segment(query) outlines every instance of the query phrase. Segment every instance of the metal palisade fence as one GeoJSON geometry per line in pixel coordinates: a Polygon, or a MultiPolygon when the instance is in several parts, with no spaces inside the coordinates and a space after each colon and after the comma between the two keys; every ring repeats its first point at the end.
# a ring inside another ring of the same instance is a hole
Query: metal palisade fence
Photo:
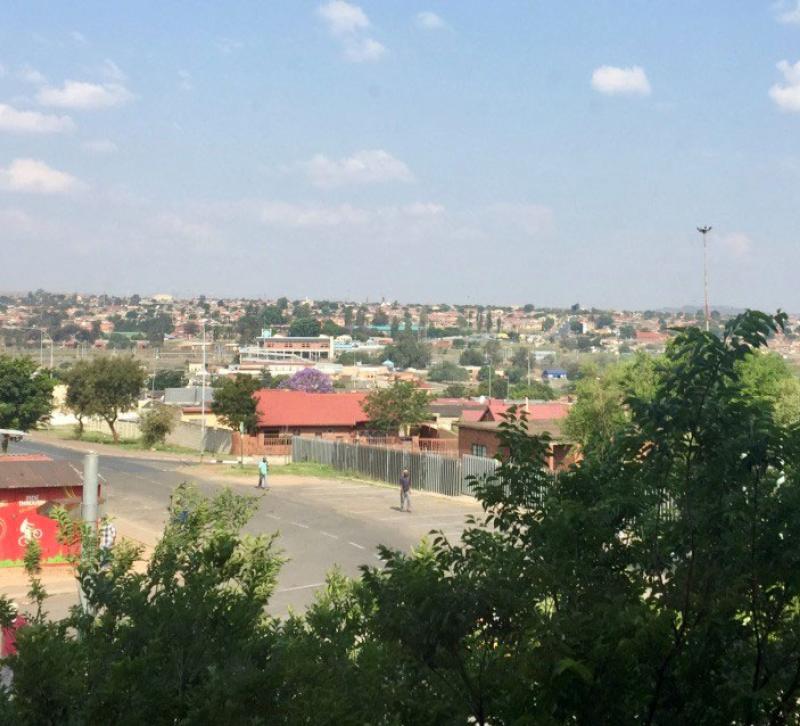
{"type": "Polygon", "coordinates": [[[465,455],[459,459],[425,452],[415,452],[368,445],[351,444],[343,442],[295,436],[292,440],[292,461],[297,462],[312,462],[331,466],[337,470],[357,473],[367,478],[397,484],[403,470],[408,468],[412,483],[412,488],[451,496],[472,495],[471,477],[481,478],[495,473],[499,463],[494,459],[465,455]]]}

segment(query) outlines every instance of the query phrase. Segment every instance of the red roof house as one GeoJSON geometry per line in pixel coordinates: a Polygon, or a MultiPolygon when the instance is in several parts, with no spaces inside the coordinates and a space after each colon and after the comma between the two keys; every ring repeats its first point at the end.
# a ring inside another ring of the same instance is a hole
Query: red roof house
{"type": "MultiPolygon", "coordinates": [[[[561,402],[530,402],[526,403],[516,404],[518,410],[526,410],[528,421],[551,420],[557,420],[565,418],[568,413],[570,404],[561,402]]],[[[487,404],[482,414],[477,420],[482,421],[501,421],[504,414],[512,404],[497,400],[490,399],[487,404]]]]}
{"type": "Polygon", "coordinates": [[[265,433],[304,434],[353,433],[366,428],[369,420],[363,408],[363,403],[366,397],[366,393],[310,393],[299,391],[276,389],[262,389],[256,393],[258,424],[259,431],[265,433]]]}

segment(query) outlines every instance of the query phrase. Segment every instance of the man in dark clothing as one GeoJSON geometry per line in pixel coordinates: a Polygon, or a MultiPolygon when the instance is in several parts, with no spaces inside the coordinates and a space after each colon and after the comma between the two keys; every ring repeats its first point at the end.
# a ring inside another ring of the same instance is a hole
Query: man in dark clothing
{"type": "Polygon", "coordinates": [[[400,478],[400,511],[405,511],[411,512],[410,494],[411,482],[409,471],[404,469],[400,478]]]}

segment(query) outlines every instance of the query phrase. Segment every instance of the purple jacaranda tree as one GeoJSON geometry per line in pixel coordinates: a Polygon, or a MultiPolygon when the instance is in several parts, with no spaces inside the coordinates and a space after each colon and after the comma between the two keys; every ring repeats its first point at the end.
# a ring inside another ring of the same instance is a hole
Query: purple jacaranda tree
{"type": "Polygon", "coordinates": [[[330,377],[318,370],[313,368],[306,368],[294,374],[292,377],[280,384],[279,388],[300,391],[318,393],[332,393],[334,389],[330,377]]]}

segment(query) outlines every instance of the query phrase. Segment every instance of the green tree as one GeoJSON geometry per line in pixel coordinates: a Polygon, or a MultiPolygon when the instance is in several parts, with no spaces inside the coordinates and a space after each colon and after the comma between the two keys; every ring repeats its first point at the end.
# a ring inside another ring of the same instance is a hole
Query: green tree
{"type": "Polygon", "coordinates": [[[176,422],[176,411],[169,406],[161,404],[156,404],[144,413],[140,420],[140,426],[142,442],[148,447],[152,447],[165,441],[166,437],[173,429],[176,422]]]}
{"type": "Polygon", "coordinates": [[[625,401],[634,396],[639,400],[650,400],[655,395],[658,366],[667,364],[643,353],[638,353],[632,360],[607,367],[602,373],[591,367],[584,367],[575,387],[576,402],[570,409],[564,429],[572,439],[585,447],[593,446],[599,448],[610,444],[630,420],[631,412],[625,401]]]}
{"type": "MultiPolygon", "coordinates": [[[[52,408],[52,393],[55,382],[45,370],[38,370],[38,366],[29,358],[14,358],[0,354],[0,428],[27,431],[48,419],[52,408]]],[[[0,437],[0,446],[3,452],[7,451],[8,441],[7,437],[0,437]]]]}
{"type": "Polygon", "coordinates": [[[787,425],[800,423],[800,380],[792,371],[784,359],[776,353],[764,353],[751,356],[739,363],[739,372],[745,392],[757,400],[773,408],[777,421],[787,425]]]}
{"type": "Polygon", "coordinates": [[[429,345],[410,335],[403,335],[391,345],[386,346],[383,353],[384,359],[389,359],[399,368],[410,368],[423,369],[427,367],[430,361],[431,354],[431,350],[429,345]]]}
{"type": "Polygon", "coordinates": [[[66,406],[73,414],[77,420],[77,435],[80,439],[84,432],[84,418],[97,414],[96,401],[93,389],[94,380],[91,363],[85,360],[77,362],[64,373],[64,381],[67,386],[65,401],[66,406]]]}
{"type": "Polygon", "coordinates": [[[485,355],[478,348],[472,347],[468,347],[462,351],[459,360],[460,365],[465,366],[482,366],[485,362],[485,355]]]}
{"type": "Polygon", "coordinates": [[[37,622],[18,632],[18,653],[9,661],[14,674],[12,691],[0,696],[9,719],[3,723],[29,724],[128,723],[252,723],[254,719],[273,720],[246,696],[254,677],[264,677],[263,657],[273,639],[265,607],[274,588],[281,561],[273,546],[274,535],[245,535],[240,532],[257,507],[256,499],[237,496],[226,490],[209,500],[184,485],[174,493],[167,525],[143,572],[135,564],[142,559],[141,549],[123,541],[114,547],[107,565],[100,562],[95,539],[85,532],[83,538],[91,555],[77,567],[94,618],[77,610],[58,623],[37,622]]]}
{"type": "Polygon", "coordinates": [[[320,335],[322,327],[321,323],[314,318],[297,318],[292,321],[289,328],[289,335],[293,337],[316,337],[320,335]]]}
{"type": "Polygon", "coordinates": [[[509,383],[507,378],[497,375],[492,365],[487,365],[482,367],[478,374],[479,385],[478,390],[478,394],[495,398],[507,398],[509,389],[509,383]]]}
{"type": "Polygon", "coordinates": [[[463,398],[468,397],[473,394],[471,390],[465,383],[456,383],[450,384],[444,389],[444,397],[463,398]]]}
{"type": "Polygon", "coordinates": [[[636,336],[636,331],[633,325],[629,324],[624,324],[619,327],[619,338],[626,340],[634,339],[636,336]]]}
{"type": "Polygon", "coordinates": [[[155,379],[152,384],[155,389],[162,391],[168,388],[178,388],[186,386],[187,380],[183,369],[163,369],[157,371],[154,377],[155,379]]]}
{"type": "Polygon", "coordinates": [[[435,382],[452,382],[465,381],[469,380],[469,374],[467,370],[462,367],[455,364],[450,361],[442,361],[433,365],[430,369],[428,375],[428,380],[435,382]]]}
{"type": "Polygon", "coordinates": [[[428,406],[430,398],[426,391],[418,390],[411,382],[397,381],[391,387],[382,389],[375,389],[369,393],[364,402],[364,410],[369,418],[370,426],[381,431],[392,432],[401,431],[407,433],[409,429],[429,419],[430,415],[428,406]]]}
{"type": "Polygon", "coordinates": [[[238,430],[242,423],[246,432],[253,433],[257,428],[257,402],[254,395],[260,388],[259,381],[251,376],[241,374],[231,378],[227,378],[223,380],[220,386],[214,389],[214,400],[212,404],[212,410],[231,430],[238,430]]]}
{"type": "Polygon", "coordinates": [[[524,381],[510,387],[508,394],[511,399],[520,400],[525,398],[548,401],[556,398],[556,394],[550,385],[542,381],[531,380],[530,386],[524,381]]]}
{"type": "Polygon", "coordinates": [[[135,408],[142,390],[145,386],[147,374],[143,366],[132,357],[101,357],[93,360],[80,373],[80,384],[83,388],[82,397],[90,395],[92,399],[91,408],[87,413],[100,416],[108,425],[115,443],[120,440],[115,425],[120,412],[131,410],[135,408]]]}

